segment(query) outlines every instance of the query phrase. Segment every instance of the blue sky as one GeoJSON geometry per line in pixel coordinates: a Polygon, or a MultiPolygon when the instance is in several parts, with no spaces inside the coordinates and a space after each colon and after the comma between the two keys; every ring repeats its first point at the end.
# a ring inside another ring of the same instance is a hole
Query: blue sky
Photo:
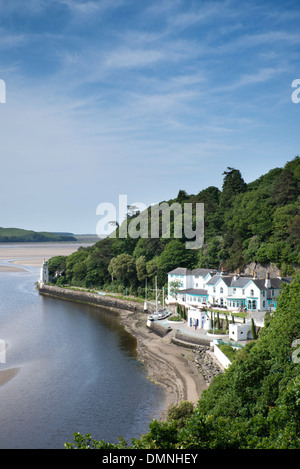
{"type": "Polygon", "coordinates": [[[109,202],[118,206],[119,194],[127,195],[128,203],[140,202],[148,205],[175,197],[180,189],[194,194],[211,185],[222,188],[223,172],[229,166],[239,168],[246,182],[251,182],[274,167],[280,167],[300,153],[300,105],[292,102],[292,81],[300,77],[300,1],[273,1],[127,0],[0,0],[0,78],[6,82],[6,103],[0,105],[1,171],[0,193],[1,197],[0,226],[53,231],[70,231],[76,233],[95,233],[98,217],[95,212],[98,204],[109,202]]]}

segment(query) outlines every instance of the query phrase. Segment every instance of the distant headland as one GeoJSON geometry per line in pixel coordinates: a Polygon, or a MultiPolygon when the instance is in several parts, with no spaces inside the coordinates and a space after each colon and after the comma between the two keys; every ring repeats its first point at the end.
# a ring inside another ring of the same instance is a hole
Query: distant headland
{"type": "MultiPolygon", "coordinates": [[[[0,243],[19,243],[42,242],[74,242],[81,241],[82,243],[82,238],[91,238],[93,235],[76,235],[72,233],[64,232],[37,232],[32,230],[28,230],[17,228],[6,228],[0,227],[0,243]]],[[[96,239],[96,235],[94,238],[96,239]]]]}

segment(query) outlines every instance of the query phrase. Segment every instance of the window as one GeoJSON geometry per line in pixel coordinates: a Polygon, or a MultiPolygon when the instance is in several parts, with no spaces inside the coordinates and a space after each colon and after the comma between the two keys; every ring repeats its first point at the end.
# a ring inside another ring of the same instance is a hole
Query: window
{"type": "Polygon", "coordinates": [[[220,293],[223,294],[223,290],[224,291],[222,286],[220,289],[220,293]]]}
{"type": "Polygon", "coordinates": [[[254,291],[252,288],[250,291],[250,296],[254,296],[254,291]]]}

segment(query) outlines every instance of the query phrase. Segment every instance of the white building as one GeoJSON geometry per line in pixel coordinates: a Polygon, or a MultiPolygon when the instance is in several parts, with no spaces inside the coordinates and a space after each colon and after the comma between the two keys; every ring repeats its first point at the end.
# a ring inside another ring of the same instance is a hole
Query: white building
{"type": "Polygon", "coordinates": [[[211,328],[211,322],[206,312],[203,311],[198,308],[189,307],[188,311],[187,324],[191,327],[195,327],[196,329],[199,327],[207,330],[211,328]]]}
{"type": "Polygon", "coordinates": [[[195,307],[207,306],[223,307],[229,310],[236,311],[240,310],[249,311],[260,311],[275,310],[277,303],[277,299],[282,283],[290,283],[290,279],[278,277],[271,279],[268,273],[265,279],[259,279],[254,276],[246,276],[234,274],[226,275],[210,269],[198,269],[190,270],[179,267],[168,273],[168,303],[176,302],[195,307]]]}
{"type": "Polygon", "coordinates": [[[44,259],[42,266],[40,270],[40,278],[39,282],[41,286],[42,285],[45,283],[49,282],[49,276],[48,267],[46,262],[44,259]]]}
{"type": "Polygon", "coordinates": [[[231,323],[229,325],[229,339],[231,339],[235,341],[245,341],[253,338],[252,333],[252,328],[251,324],[247,323],[243,324],[231,323]]]}
{"type": "Polygon", "coordinates": [[[207,282],[212,278],[216,271],[209,269],[197,269],[191,270],[179,267],[168,273],[168,302],[170,303],[174,302],[185,303],[196,306],[207,305],[208,301],[208,294],[206,286],[207,282]]]}

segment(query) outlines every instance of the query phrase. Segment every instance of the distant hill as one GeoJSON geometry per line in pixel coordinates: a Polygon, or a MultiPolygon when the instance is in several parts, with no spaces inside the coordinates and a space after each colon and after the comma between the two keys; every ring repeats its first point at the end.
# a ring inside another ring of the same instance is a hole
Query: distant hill
{"type": "Polygon", "coordinates": [[[41,232],[36,232],[32,230],[28,230],[17,228],[6,228],[0,227],[0,243],[33,242],[55,242],[72,241],[76,241],[76,237],[70,233],[63,233],[41,232]]]}
{"type": "Polygon", "coordinates": [[[104,235],[100,237],[94,234],[75,234],[72,236],[75,236],[77,240],[78,241],[82,243],[95,243],[101,239],[102,239],[106,236],[104,235]]]}

